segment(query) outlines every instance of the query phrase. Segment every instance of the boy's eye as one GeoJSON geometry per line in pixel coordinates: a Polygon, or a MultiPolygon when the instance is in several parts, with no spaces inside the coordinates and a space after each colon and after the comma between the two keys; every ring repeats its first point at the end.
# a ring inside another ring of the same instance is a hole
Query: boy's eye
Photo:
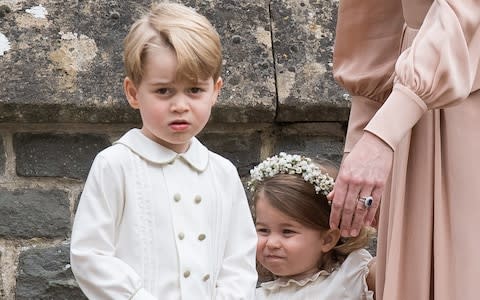
{"type": "Polygon", "coordinates": [[[189,93],[196,94],[201,92],[202,90],[201,88],[197,87],[193,87],[189,89],[189,93]]]}

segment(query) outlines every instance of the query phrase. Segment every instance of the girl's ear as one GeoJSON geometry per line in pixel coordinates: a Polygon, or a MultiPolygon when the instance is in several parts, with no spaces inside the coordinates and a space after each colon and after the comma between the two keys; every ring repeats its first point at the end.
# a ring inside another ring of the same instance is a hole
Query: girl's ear
{"type": "Polygon", "coordinates": [[[129,103],[132,108],[137,109],[139,108],[139,102],[137,96],[137,89],[134,83],[133,82],[130,78],[126,77],[124,80],[124,84],[123,85],[125,94],[129,103]]]}
{"type": "Polygon", "coordinates": [[[322,252],[326,253],[330,251],[335,247],[337,243],[340,238],[340,231],[337,227],[336,229],[330,229],[325,232],[322,237],[323,240],[323,244],[321,248],[322,252]]]}

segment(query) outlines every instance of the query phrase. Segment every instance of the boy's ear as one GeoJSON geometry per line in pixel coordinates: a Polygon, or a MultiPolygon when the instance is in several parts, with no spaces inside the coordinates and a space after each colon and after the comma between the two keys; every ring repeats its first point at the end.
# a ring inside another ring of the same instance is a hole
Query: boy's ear
{"type": "Polygon", "coordinates": [[[223,86],[224,83],[222,78],[220,76],[214,84],[214,91],[216,94],[213,100],[212,106],[213,105],[215,104],[217,99],[220,94],[220,91],[223,86]]]}
{"type": "Polygon", "coordinates": [[[327,252],[331,251],[337,244],[337,243],[340,238],[340,231],[337,227],[336,229],[330,229],[324,233],[322,238],[323,240],[323,244],[321,248],[322,252],[326,253],[327,252]]]}
{"type": "Polygon", "coordinates": [[[137,109],[139,108],[139,102],[137,96],[137,89],[135,85],[131,79],[127,77],[125,77],[123,87],[124,85],[124,91],[126,96],[129,103],[132,108],[137,109]]]}
{"type": "Polygon", "coordinates": [[[221,88],[222,88],[224,83],[222,78],[220,76],[215,83],[215,91],[220,92],[221,88]]]}

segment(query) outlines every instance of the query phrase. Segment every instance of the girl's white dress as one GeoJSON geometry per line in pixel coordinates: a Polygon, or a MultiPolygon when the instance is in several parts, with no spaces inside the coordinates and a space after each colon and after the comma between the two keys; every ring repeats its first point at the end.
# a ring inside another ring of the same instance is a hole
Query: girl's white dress
{"type": "Polygon", "coordinates": [[[368,251],[362,249],[353,252],[349,255],[340,267],[332,273],[322,270],[308,278],[297,281],[292,279],[280,278],[273,281],[262,283],[256,292],[256,300],[270,299],[281,300],[373,300],[373,291],[369,291],[367,286],[366,279],[369,271],[368,264],[372,258],[368,251]]]}

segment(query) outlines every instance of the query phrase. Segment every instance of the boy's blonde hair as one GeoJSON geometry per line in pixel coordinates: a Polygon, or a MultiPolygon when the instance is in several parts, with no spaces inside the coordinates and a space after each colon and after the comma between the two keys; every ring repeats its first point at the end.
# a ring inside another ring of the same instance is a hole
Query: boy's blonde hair
{"type": "Polygon", "coordinates": [[[124,63],[126,74],[136,86],[140,83],[144,75],[144,65],[147,52],[159,47],[169,47],[175,52],[177,60],[177,71],[176,80],[194,82],[212,77],[215,83],[220,76],[222,63],[222,50],[219,36],[211,23],[203,16],[192,9],[181,4],[166,2],[153,4],[150,12],[134,23],[124,41],[124,63]]]}

